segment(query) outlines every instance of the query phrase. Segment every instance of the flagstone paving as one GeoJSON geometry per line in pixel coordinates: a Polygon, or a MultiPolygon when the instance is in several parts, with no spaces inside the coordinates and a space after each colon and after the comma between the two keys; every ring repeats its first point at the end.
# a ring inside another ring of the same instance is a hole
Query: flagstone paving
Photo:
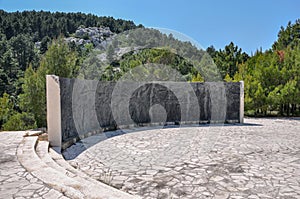
{"type": "Polygon", "coordinates": [[[42,182],[24,169],[18,160],[17,155],[17,151],[19,146],[23,139],[23,135],[25,135],[25,132],[0,132],[0,194],[0,198],[7,199],[13,198],[20,199],[30,198],[39,199],[45,198],[46,199],[60,199],[67,198],[61,193],[49,187],[42,182]]]}
{"type": "Polygon", "coordinates": [[[69,158],[74,158],[68,162],[94,178],[132,194],[139,195],[145,198],[246,198],[254,199],[259,198],[280,198],[293,199],[300,198],[300,119],[245,119],[245,125],[223,125],[174,128],[154,129],[130,133],[110,138],[95,144],[100,135],[88,138],[67,149],[64,154],[69,158]],[[82,153],[76,157],[76,152],[82,153]],[[88,149],[82,152],[87,147],[88,149]]]}
{"type": "MultiPolygon", "coordinates": [[[[153,129],[129,133],[120,131],[108,132],[85,139],[66,150],[65,155],[75,159],[69,161],[69,163],[96,179],[135,195],[139,195],[143,198],[272,198],[282,198],[291,199],[300,197],[300,123],[299,119],[246,119],[246,125],[207,126],[175,128],[153,129]],[[98,143],[99,139],[104,141],[98,143]],[[86,147],[91,147],[84,151],[86,147]]],[[[26,170],[19,162],[17,154],[24,139],[25,132],[0,132],[0,198],[67,198],[64,194],[50,187],[26,170]]]]}

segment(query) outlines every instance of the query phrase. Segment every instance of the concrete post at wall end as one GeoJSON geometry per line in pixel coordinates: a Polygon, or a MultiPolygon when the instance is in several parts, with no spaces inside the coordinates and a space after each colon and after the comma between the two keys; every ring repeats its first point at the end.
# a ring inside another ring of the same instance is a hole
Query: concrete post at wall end
{"type": "Polygon", "coordinates": [[[48,134],[48,138],[49,142],[52,147],[57,147],[61,148],[62,141],[61,120],[61,103],[60,88],[59,77],[54,75],[46,75],[46,85],[47,105],[47,120],[48,134]]]}
{"type": "Polygon", "coordinates": [[[240,81],[240,116],[239,121],[240,123],[244,123],[244,81],[240,81]]]}

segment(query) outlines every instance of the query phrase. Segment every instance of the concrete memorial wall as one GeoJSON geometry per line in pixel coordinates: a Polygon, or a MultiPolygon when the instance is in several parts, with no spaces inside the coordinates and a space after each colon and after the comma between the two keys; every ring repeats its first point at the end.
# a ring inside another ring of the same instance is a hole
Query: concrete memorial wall
{"type": "Polygon", "coordinates": [[[93,80],[84,80],[63,78],[51,75],[47,75],[47,111],[48,133],[49,141],[51,145],[64,149],[78,140],[91,135],[109,130],[129,128],[138,126],[178,124],[227,123],[243,123],[244,111],[244,87],[243,82],[228,83],[220,82],[191,83],[185,82],[105,82],[93,80]]]}

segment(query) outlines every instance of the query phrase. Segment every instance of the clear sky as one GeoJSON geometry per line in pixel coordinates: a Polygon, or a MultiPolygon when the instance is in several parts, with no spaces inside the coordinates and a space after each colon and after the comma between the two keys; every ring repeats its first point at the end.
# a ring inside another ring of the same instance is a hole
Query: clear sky
{"type": "Polygon", "coordinates": [[[188,0],[184,1],[174,0],[149,0],[145,1],[141,0],[104,0],[47,0],[0,0],[0,8],[6,11],[39,10],[70,12],[78,12],[91,13],[100,16],[112,16],[116,18],[131,20],[138,24],[142,24],[147,27],[156,27],[172,29],[187,35],[195,40],[205,48],[213,44],[217,49],[222,48],[232,41],[248,53],[254,52],[261,47],[264,50],[270,48],[276,39],[281,26],[286,26],[289,21],[295,22],[296,19],[300,19],[300,0],[247,0],[188,0]]]}

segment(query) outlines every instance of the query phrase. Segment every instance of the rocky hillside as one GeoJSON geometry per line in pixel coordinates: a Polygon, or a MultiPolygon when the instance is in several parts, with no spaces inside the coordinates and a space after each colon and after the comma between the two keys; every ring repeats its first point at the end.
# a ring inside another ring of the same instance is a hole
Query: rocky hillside
{"type": "Polygon", "coordinates": [[[112,38],[112,37],[116,34],[112,32],[109,27],[90,27],[86,28],[82,26],[80,26],[71,37],[69,37],[65,38],[66,41],[70,43],[73,42],[77,45],[93,44],[94,47],[101,49],[106,49],[109,43],[111,42],[112,38]]]}

